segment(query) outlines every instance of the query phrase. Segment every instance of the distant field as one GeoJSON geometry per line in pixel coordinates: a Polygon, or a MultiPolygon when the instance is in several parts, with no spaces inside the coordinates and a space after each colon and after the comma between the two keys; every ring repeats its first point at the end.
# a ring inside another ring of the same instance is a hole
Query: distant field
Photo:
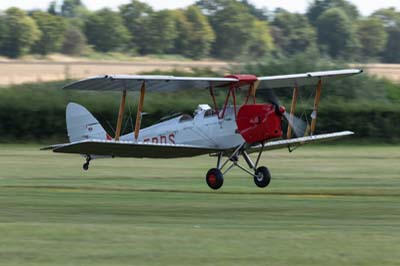
{"type": "Polygon", "coordinates": [[[83,157],[40,152],[37,145],[0,145],[0,265],[307,265],[372,265],[400,265],[400,147],[326,146],[306,147],[290,154],[285,151],[267,153],[261,161],[269,166],[274,178],[269,189],[257,189],[250,178],[237,171],[226,177],[224,187],[218,192],[210,191],[204,182],[205,171],[215,165],[215,160],[206,156],[179,160],[147,160],[119,159],[94,161],[89,172],[82,172],[83,157]]]}
{"type": "Polygon", "coordinates": [[[225,62],[205,61],[192,62],[190,61],[172,61],[155,59],[150,61],[124,62],[107,62],[99,61],[77,62],[63,62],[41,61],[0,61],[0,85],[18,84],[31,82],[54,81],[72,78],[77,79],[91,76],[109,74],[137,74],[157,70],[161,70],[166,71],[176,69],[184,70],[198,67],[210,68],[216,70],[226,69],[230,64],[225,62]]]}
{"type": "Polygon", "coordinates": [[[383,77],[393,81],[398,82],[400,83],[400,64],[367,64],[369,65],[364,65],[360,67],[363,68],[370,74],[375,75],[379,77],[383,77]]]}
{"type": "MultiPolygon", "coordinates": [[[[175,61],[155,59],[147,59],[133,62],[88,61],[67,62],[47,61],[0,61],[0,85],[18,84],[30,82],[52,81],[61,80],[68,78],[80,79],[85,77],[106,74],[135,74],[157,70],[188,69],[196,67],[207,67],[216,70],[226,71],[232,63],[217,61],[175,61]]],[[[365,69],[368,73],[393,80],[400,83],[400,65],[378,64],[373,64],[360,66],[365,69]]]]}

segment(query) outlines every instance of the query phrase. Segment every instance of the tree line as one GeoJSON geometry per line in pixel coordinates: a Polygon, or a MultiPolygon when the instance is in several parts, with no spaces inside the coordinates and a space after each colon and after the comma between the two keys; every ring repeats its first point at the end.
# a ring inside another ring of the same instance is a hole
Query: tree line
{"type": "MultiPolygon", "coordinates": [[[[117,119],[121,94],[116,92],[98,92],[63,90],[59,89],[71,81],[65,80],[55,82],[14,85],[2,88],[0,92],[0,142],[31,141],[65,142],[67,138],[65,124],[65,107],[68,102],[76,102],[85,106],[94,114],[110,135],[113,135],[117,119]]],[[[325,133],[346,130],[356,131],[356,136],[350,139],[366,139],[381,142],[400,143],[400,111],[398,107],[400,102],[400,85],[384,79],[366,75],[359,75],[343,79],[335,79],[324,83],[317,125],[317,133],[325,133]]],[[[158,122],[164,117],[179,113],[186,113],[191,114],[198,104],[205,103],[212,105],[212,100],[207,90],[186,90],[177,92],[163,92],[146,94],[142,127],[146,127],[158,122]]],[[[305,53],[286,58],[231,66],[230,73],[253,73],[257,75],[272,75],[312,71],[316,69],[335,69],[346,68],[350,66],[328,59],[305,53]]],[[[296,111],[296,115],[309,122],[313,108],[315,92],[315,86],[307,86],[300,88],[296,111]]],[[[197,68],[190,71],[176,70],[165,72],[155,71],[139,74],[188,76],[223,76],[222,72],[216,72],[210,69],[197,68]]],[[[138,94],[130,93],[125,110],[123,132],[127,133],[133,130],[133,120],[136,115],[138,94]]],[[[290,88],[274,90],[283,105],[289,109],[293,90],[290,88]]],[[[268,102],[272,96],[265,90],[257,90],[257,103],[268,102]]],[[[223,106],[226,95],[226,90],[215,90],[217,106],[223,106]]],[[[238,91],[237,96],[237,102],[241,104],[247,95],[245,91],[238,91]]]]}
{"type": "Polygon", "coordinates": [[[105,8],[97,11],[89,11],[80,0],[64,0],[60,2],[53,1],[46,11],[26,11],[13,7],[0,12],[0,54],[14,59],[27,54],[37,54],[44,55],[57,52],[69,55],[79,56],[88,51],[106,52],[120,52],[132,55],[165,54],[176,54],[195,59],[210,57],[232,60],[253,59],[268,57],[275,58],[288,57],[300,53],[310,51],[329,58],[356,61],[380,61],[390,63],[400,63],[400,12],[393,8],[379,9],[367,17],[361,16],[356,6],[345,0],[315,0],[311,2],[305,14],[292,13],[280,8],[273,11],[256,7],[247,0],[198,0],[195,4],[184,9],[164,10],[157,11],[147,4],[136,0],[120,6],[117,11],[105,8]]]}

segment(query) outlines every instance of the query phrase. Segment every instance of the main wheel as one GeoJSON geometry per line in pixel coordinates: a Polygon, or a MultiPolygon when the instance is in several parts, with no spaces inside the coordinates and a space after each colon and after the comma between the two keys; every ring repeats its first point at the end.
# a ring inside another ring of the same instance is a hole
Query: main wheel
{"type": "Polygon", "coordinates": [[[209,187],[212,189],[216,190],[222,187],[223,183],[223,176],[222,172],[218,169],[217,168],[213,168],[208,171],[206,177],[206,181],[209,187]]]}
{"type": "Polygon", "coordinates": [[[83,169],[84,171],[88,171],[89,167],[89,163],[87,162],[83,164],[83,169]]]}
{"type": "Polygon", "coordinates": [[[262,167],[257,168],[256,173],[255,171],[254,181],[257,186],[261,188],[267,187],[269,184],[271,180],[271,176],[269,171],[267,167],[262,166],[262,167]]]}

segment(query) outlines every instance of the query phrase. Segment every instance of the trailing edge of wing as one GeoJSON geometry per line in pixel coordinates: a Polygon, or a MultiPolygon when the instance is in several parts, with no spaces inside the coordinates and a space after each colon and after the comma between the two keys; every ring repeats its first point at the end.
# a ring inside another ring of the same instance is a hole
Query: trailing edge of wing
{"type": "Polygon", "coordinates": [[[259,77],[258,79],[259,83],[260,81],[258,89],[263,89],[284,88],[291,87],[291,88],[317,84],[319,80],[324,80],[337,78],[351,76],[359,74],[364,71],[360,69],[345,69],[343,70],[339,70],[316,72],[312,72],[300,74],[286,75],[275,76],[265,77],[259,77]]]}
{"type": "Polygon", "coordinates": [[[118,157],[149,158],[170,158],[191,157],[206,154],[217,152],[221,150],[189,145],[169,144],[159,144],[138,142],[124,141],[91,140],[85,140],[67,144],[57,145],[53,148],[54,152],[64,153],[81,154],[118,157]]]}
{"type": "MultiPolygon", "coordinates": [[[[354,132],[348,131],[344,131],[342,132],[337,132],[333,133],[316,135],[304,137],[290,139],[274,141],[269,142],[265,144],[264,149],[265,150],[271,150],[300,145],[311,143],[326,141],[333,140],[344,137],[349,136],[354,134],[354,132]]],[[[261,147],[261,145],[260,145],[250,148],[250,152],[258,152],[261,147]]]]}
{"type": "Polygon", "coordinates": [[[147,91],[157,91],[161,92],[166,91],[172,91],[192,89],[206,89],[211,86],[216,87],[227,86],[233,82],[237,82],[237,79],[233,78],[191,77],[158,76],[138,75],[103,75],[81,80],[67,85],[63,89],[80,90],[114,91],[120,91],[125,89],[129,91],[139,91],[143,82],[145,82],[147,91]]]}

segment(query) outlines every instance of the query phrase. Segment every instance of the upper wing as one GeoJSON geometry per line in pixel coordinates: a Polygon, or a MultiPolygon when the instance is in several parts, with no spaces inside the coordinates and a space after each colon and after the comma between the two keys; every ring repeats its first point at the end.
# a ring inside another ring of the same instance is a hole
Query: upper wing
{"type": "MultiPolygon", "coordinates": [[[[301,145],[311,143],[326,141],[333,140],[344,137],[349,136],[354,134],[354,132],[348,131],[344,131],[342,132],[338,132],[334,133],[324,134],[309,136],[297,138],[274,141],[273,141],[265,143],[263,150],[271,150],[289,147],[296,145],[301,145]]],[[[249,150],[250,153],[254,152],[258,152],[261,147],[261,145],[256,145],[258,146],[251,147],[249,150]]]]}
{"type": "Polygon", "coordinates": [[[145,82],[147,91],[172,91],[190,89],[206,89],[212,86],[215,87],[227,86],[233,82],[237,82],[238,80],[234,78],[218,78],[200,77],[201,78],[192,77],[156,76],[141,75],[103,75],[81,80],[67,85],[63,89],[84,90],[95,90],[104,91],[108,90],[115,91],[125,90],[136,91],[140,91],[141,85],[145,82]]]}
{"type": "Polygon", "coordinates": [[[231,85],[235,85],[240,86],[248,84],[255,81],[260,89],[271,88],[278,88],[302,86],[317,84],[320,79],[328,79],[356,75],[364,71],[357,69],[350,69],[346,70],[342,70],[318,72],[313,72],[301,74],[288,75],[264,77],[255,78],[255,80],[243,82],[240,78],[241,75],[236,76],[239,78],[230,77],[224,78],[200,77],[185,77],[163,76],[133,75],[103,75],[81,80],[67,85],[63,89],[83,90],[116,91],[126,90],[135,91],[139,91],[143,82],[146,82],[146,91],[173,91],[191,89],[206,89],[210,87],[227,87],[231,85]]]}
{"type": "Polygon", "coordinates": [[[337,78],[350,76],[359,74],[364,71],[360,69],[347,69],[345,70],[337,70],[331,71],[313,72],[300,74],[286,75],[275,76],[265,77],[258,77],[259,85],[259,89],[271,89],[275,88],[298,87],[309,85],[315,85],[321,80],[327,80],[337,78]]]}
{"type": "Polygon", "coordinates": [[[222,150],[190,145],[168,144],[161,144],[125,141],[92,140],[81,141],[47,147],[42,150],[51,149],[55,152],[64,153],[81,154],[105,156],[144,158],[171,158],[190,157],[223,151],[222,150]]]}

